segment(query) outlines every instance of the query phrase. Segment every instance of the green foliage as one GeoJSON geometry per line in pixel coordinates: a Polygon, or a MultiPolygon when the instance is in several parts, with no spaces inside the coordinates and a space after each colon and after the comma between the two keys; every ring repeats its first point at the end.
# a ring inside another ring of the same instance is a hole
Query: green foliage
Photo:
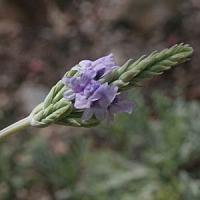
{"type": "MultiPolygon", "coordinates": [[[[111,76],[113,78],[114,73],[116,75],[115,79],[117,80],[113,80],[112,84],[119,86],[121,90],[133,87],[134,86],[141,85],[141,84],[145,79],[149,79],[157,75],[161,75],[164,71],[168,70],[174,66],[189,60],[193,52],[193,49],[189,45],[179,44],[171,47],[172,48],[165,49],[159,52],[155,51],[153,52],[148,56],[143,56],[134,62],[133,60],[130,60],[126,63],[121,68],[114,70],[112,74],[107,76],[111,76]]],[[[109,80],[112,78],[108,77],[106,78],[109,80]]]]}
{"type": "Polygon", "coordinates": [[[46,195],[49,199],[92,200],[170,200],[200,200],[200,139],[199,135],[200,131],[200,104],[197,102],[187,102],[180,98],[171,99],[157,92],[152,94],[151,101],[145,100],[143,96],[139,95],[138,91],[133,91],[134,95],[131,97],[135,103],[135,112],[131,115],[120,115],[113,124],[103,126],[96,129],[72,129],[70,137],[59,134],[59,138],[66,148],[64,153],[56,152],[52,146],[52,141],[57,148],[60,145],[55,140],[44,136],[44,134],[34,135],[30,138],[29,142],[23,143],[21,140],[11,141],[7,144],[3,142],[0,147],[0,199],[24,199],[20,196],[25,193],[25,199],[34,193],[38,195],[40,199],[46,195]]]}

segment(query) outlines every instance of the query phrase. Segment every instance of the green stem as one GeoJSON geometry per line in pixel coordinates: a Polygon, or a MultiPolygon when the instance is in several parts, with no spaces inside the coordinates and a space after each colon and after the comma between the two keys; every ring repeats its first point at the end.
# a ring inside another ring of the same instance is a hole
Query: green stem
{"type": "Polygon", "coordinates": [[[30,118],[28,117],[25,118],[7,127],[0,131],[0,140],[6,137],[16,133],[16,132],[20,131],[29,126],[30,126],[30,118]]]}

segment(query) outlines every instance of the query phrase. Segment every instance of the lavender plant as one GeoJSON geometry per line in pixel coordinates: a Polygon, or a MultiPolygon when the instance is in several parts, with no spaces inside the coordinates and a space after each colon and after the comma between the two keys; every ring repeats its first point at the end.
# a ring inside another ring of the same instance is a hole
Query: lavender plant
{"type": "Polygon", "coordinates": [[[0,139],[12,134],[29,126],[40,127],[45,127],[54,124],[59,124],[67,126],[86,127],[91,127],[97,125],[104,120],[112,120],[117,113],[131,113],[133,109],[133,105],[126,97],[125,92],[131,88],[140,85],[142,81],[153,76],[162,74],[165,71],[176,65],[187,61],[193,53],[193,49],[189,45],[179,44],[159,52],[155,51],[148,56],[143,56],[135,61],[132,59],[128,60],[124,65],[120,66],[117,65],[112,54],[98,59],[96,61],[84,60],[80,62],[64,75],[64,77],[54,85],[43,102],[34,108],[29,116],[0,131],[0,139]]]}

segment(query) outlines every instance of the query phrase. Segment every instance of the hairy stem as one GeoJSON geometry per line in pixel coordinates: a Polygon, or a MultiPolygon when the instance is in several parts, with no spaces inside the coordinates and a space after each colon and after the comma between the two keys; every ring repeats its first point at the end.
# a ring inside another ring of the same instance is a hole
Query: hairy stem
{"type": "Polygon", "coordinates": [[[30,126],[30,118],[28,117],[25,118],[7,127],[0,131],[0,139],[2,139],[13,134],[17,133],[17,132],[22,130],[27,127],[30,126]]]}

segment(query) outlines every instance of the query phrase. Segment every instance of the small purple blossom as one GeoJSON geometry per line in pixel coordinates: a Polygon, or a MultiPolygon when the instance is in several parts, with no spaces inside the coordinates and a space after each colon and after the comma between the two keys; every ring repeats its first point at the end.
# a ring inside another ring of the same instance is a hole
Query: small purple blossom
{"type": "Polygon", "coordinates": [[[88,60],[84,60],[80,62],[78,62],[80,63],[71,69],[76,70],[80,73],[83,74],[90,72],[89,73],[95,76],[95,79],[98,79],[104,76],[109,73],[114,69],[118,67],[114,59],[114,58],[113,54],[110,54],[106,56],[98,59],[95,61],[88,60]]]}
{"type": "Polygon", "coordinates": [[[107,83],[101,84],[99,80],[100,78],[109,73],[115,68],[117,67],[112,54],[108,54],[110,55],[97,59],[96,61],[84,60],[71,69],[78,71],[79,75],[74,77],[63,77],[63,83],[69,88],[64,94],[64,98],[68,100],[74,100],[74,107],[77,109],[82,109],[84,110],[82,118],[83,121],[87,121],[94,116],[99,120],[112,119],[116,113],[124,112],[131,113],[132,111],[132,104],[124,98],[122,96],[119,92],[117,86],[110,85],[107,83]]]}
{"type": "Polygon", "coordinates": [[[102,86],[102,88],[98,89],[93,96],[96,98],[94,99],[99,99],[92,103],[90,108],[85,109],[85,110],[82,117],[83,121],[87,121],[89,119],[94,115],[99,120],[105,120],[103,119],[113,120],[115,114],[120,113],[131,113],[133,109],[133,105],[132,102],[126,99],[125,99],[123,95],[117,92],[118,88],[113,86],[110,86],[106,84],[107,85],[102,86]]]}

